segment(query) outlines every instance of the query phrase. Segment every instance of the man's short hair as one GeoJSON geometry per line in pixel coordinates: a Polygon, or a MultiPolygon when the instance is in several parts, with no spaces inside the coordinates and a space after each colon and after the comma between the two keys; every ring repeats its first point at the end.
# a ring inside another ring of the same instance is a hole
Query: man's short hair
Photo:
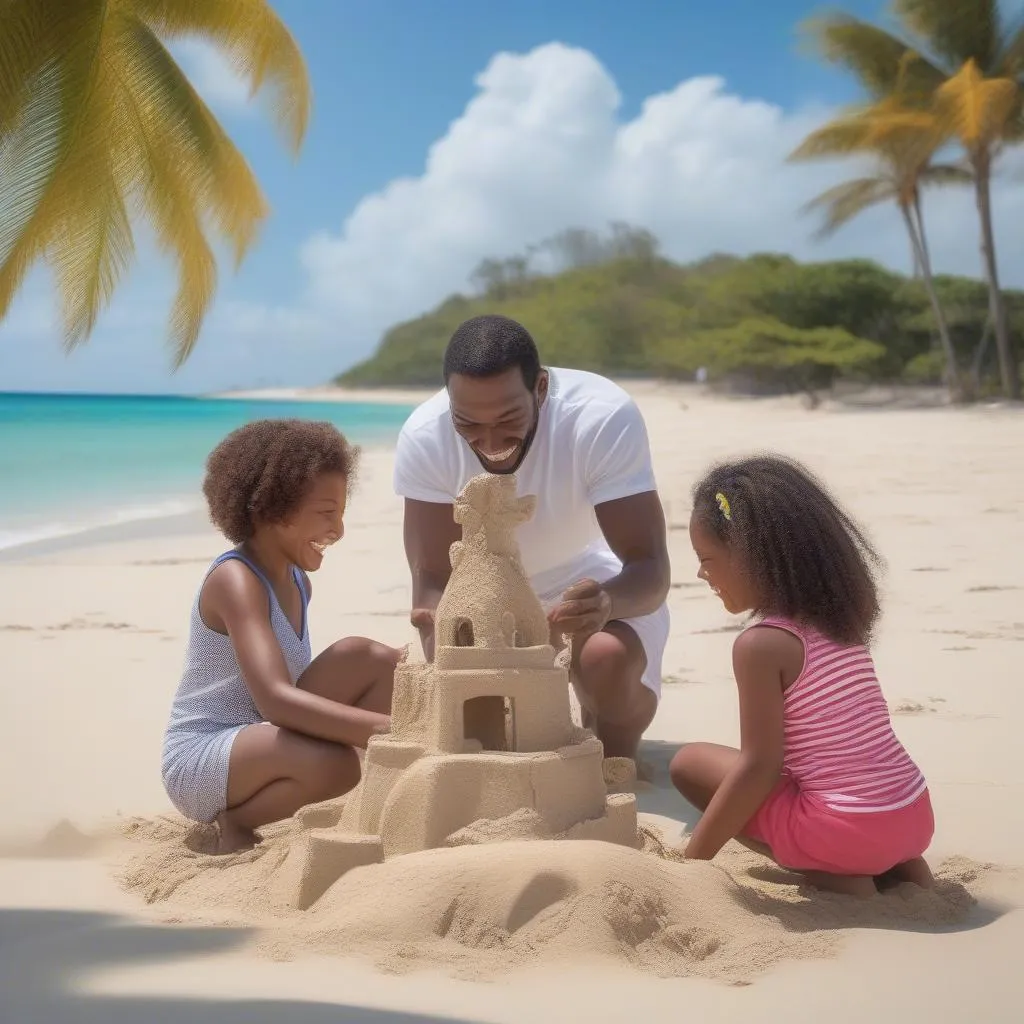
{"type": "Polygon", "coordinates": [[[536,384],[541,368],[537,347],[530,333],[519,323],[505,316],[490,314],[468,319],[459,326],[452,336],[445,351],[443,365],[445,385],[454,373],[474,378],[486,378],[496,376],[515,367],[520,369],[526,387],[532,391],[536,384]]]}

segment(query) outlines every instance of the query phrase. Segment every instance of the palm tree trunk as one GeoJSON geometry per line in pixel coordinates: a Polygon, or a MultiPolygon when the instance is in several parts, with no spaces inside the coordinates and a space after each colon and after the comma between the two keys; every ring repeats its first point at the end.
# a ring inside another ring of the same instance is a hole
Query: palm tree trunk
{"type": "Polygon", "coordinates": [[[981,249],[987,284],[989,288],[990,312],[994,330],[1003,389],[1006,397],[1015,400],[1021,398],[1020,378],[1011,342],[1005,304],[1000,288],[997,265],[991,206],[991,196],[990,155],[986,152],[972,155],[972,162],[975,178],[976,201],[981,225],[981,249]]]}
{"type": "Polygon", "coordinates": [[[935,288],[925,234],[919,194],[915,194],[913,206],[900,202],[900,208],[914,250],[915,258],[932,310],[946,362],[946,383],[953,401],[964,401],[965,397],[962,379],[958,368],[956,355],[943,311],[935,288]]]}
{"type": "Polygon", "coordinates": [[[981,338],[976,348],[972,361],[971,369],[972,385],[976,396],[981,395],[982,385],[982,373],[992,333],[991,327],[992,321],[990,312],[986,317],[981,338]]]}

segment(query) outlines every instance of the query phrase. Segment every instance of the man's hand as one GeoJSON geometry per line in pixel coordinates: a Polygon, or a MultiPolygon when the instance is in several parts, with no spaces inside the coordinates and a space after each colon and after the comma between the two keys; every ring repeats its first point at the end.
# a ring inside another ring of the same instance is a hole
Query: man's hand
{"type": "Polygon", "coordinates": [[[563,593],[561,602],[548,615],[549,622],[563,634],[588,636],[602,630],[610,619],[612,605],[610,596],[600,584],[593,580],[586,579],[574,584],[563,593]]]}
{"type": "Polygon", "coordinates": [[[435,617],[433,609],[423,608],[414,608],[410,615],[411,625],[419,632],[425,660],[429,662],[433,662],[435,617]]]}
{"type": "Polygon", "coordinates": [[[412,610],[410,617],[410,621],[413,627],[419,631],[426,630],[432,630],[434,627],[434,614],[433,610],[424,608],[417,608],[412,610]]]}

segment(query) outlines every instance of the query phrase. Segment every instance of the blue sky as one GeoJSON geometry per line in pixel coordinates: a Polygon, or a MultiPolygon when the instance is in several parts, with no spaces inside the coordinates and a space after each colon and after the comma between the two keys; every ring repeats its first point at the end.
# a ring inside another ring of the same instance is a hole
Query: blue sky
{"type": "MultiPolygon", "coordinates": [[[[525,0],[503,5],[455,0],[420,2],[277,0],[275,7],[296,36],[309,64],[315,95],[314,119],[298,161],[294,163],[230,70],[203,47],[184,47],[181,61],[250,160],[274,209],[258,243],[237,275],[224,265],[217,302],[194,355],[178,375],[170,375],[163,330],[174,278],[159,258],[146,249],[87,346],[67,358],[54,325],[55,297],[44,275],[35,273],[0,331],[0,389],[186,391],[317,383],[367,354],[390,323],[419,314],[466,284],[468,272],[483,256],[508,254],[569,225],[600,227],[612,219],[630,220],[653,229],[673,258],[691,259],[713,250],[779,249],[807,259],[863,253],[905,270],[908,246],[895,219],[880,210],[823,246],[810,241],[813,225],[799,215],[800,204],[844,173],[834,168],[784,166],[785,153],[834,108],[857,97],[854,82],[799,52],[795,25],[821,7],[801,0],[636,0],[629,8],[619,0],[525,0]]],[[[942,194],[929,207],[936,262],[941,268],[975,274],[977,259],[970,195],[942,194]]],[[[1008,282],[1024,286],[1024,245],[1002,232],[1002,261],[1008,282]]],[[[1002,215],[1021,223],[1019,189],[996,193],[1002,215]]],[[[877,0],[846,0],[844,9],[875,20],[885,14],[877,0]]]]}

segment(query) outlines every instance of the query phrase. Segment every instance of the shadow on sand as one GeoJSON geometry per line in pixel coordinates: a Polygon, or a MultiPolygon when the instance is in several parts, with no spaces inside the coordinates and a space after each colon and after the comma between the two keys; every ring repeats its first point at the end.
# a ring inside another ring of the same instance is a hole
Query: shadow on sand
{"type": "Polygon", "coordinates": [[[77,987],[92,974],[112,968],[128,968],[156,962],[213,955],[236,948],[248,935],[243,929],[163,927],[137,924],[116,916],[97,913],[30,909],[26,910],[0,910],[0,1020],[5,1024],[358,1024],[456,1024],[456,1019],[349,1005],[287,1000],[224,1000],[167,996],[117,996],[92,994],[77,987]]]}

